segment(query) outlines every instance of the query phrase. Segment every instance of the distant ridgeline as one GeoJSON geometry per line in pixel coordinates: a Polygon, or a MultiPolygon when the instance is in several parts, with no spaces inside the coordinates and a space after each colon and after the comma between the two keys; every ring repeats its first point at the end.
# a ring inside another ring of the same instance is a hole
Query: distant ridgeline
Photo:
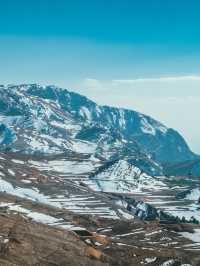
{"type": "MultiPolygon", "coordinates": [[[[173,174],[175,174],[178,165],[188,162],[198,161],[199,157],[192,152],[183,138],[178,132],[165,126],[161,123],[146,115],[130,110],[98,105],[84,96],[78,94],[55,86],[42,86],[35,84],[23,85],[18,85],[0,86],[0,147],[2,151],[13,152],[18,152],[26,154],[74,154],[93,156],[104,161],[108,162],[117,160],[121,158],[129,158],[138,166],[149,174],[158,175],[162,174],[163,170],[163,166],[175,165],[173,174]]],[[[182,174],[189,174],[187,167],[182,172],[182,174]]],[[[198,166],[195,174],[200,172],[198,166]]]]}

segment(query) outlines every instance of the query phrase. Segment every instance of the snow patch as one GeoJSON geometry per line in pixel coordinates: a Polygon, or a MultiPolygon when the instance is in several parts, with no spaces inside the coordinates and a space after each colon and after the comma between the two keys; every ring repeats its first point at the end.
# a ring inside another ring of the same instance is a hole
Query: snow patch
{"type": "Polygon", "coordinates": [[[190,191],[190,192],[186,197],[186,199],[191,200],[195,200],[195,201],[199,199],[200,197],[200,189],[198,188],[196,188],[190,191]]]}

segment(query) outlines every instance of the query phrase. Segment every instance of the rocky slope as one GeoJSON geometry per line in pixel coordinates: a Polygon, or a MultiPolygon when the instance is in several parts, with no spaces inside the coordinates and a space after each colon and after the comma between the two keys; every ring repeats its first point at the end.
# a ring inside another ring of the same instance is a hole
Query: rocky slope
{"type": "Polygon", "coordinates": [[[42,86],[33,84],[31,85],[25,85],[0,87],[0,138],[1,150],[7,150],[17,152],[22,152],[28,154],[52,154],[67,153],[71,152],[92,154],[98,157],[108,160],[125,155],[140,155],[150,160],[150,158],[158,162],[173,163],[179,161],[191,160],[197,157],[190,150],[183,138],[174,130],[168,128],[159,122],[146,115],[130,110],[116,108],[105,106],[100,106],[85,97],[67,90],[58,88],[54,86],[42,86]]]}
{"type": "Polygon", "coordinates": [[[96,190],[107,192],[128,193],[144,190],[146,189],[151,190],[162,188],[166,186],[164,183],[149,175],[146,173],[157,173],[162,170],[159,169],[159,165],[154,165],[154,169],[151,164],[147,165],[147,162],[141,159],[137,159],[129,157],[130,158],[125,158],[109,162],[109,163],[105,164],[99,168],[96,172],[90,175],[91,182],[90,187],[96,190]]]}
{"type": "Polygon", "coordinates": [[[157,221],[145,222],[136,218],[131,220],[123,219],[117,220],[101,218],[97,216],[86,216],[75,214],[66,210],[32,201],[3,193],[0,193],[0,243],[1,247],[0,252],[0,264],[5,266],[24,265],[58,265],[81,265],[85,266],[92,265],[120,266],[129,265],[142,266],[140,265],[161,266],[169,265],[172,266],[198,266],[200,262],[199,249],[200,245],[199,241],[195,243],[190,239],[192,235],[198,234],[198,229],[195,225],[181,224],[161,225],[157,221]]]}

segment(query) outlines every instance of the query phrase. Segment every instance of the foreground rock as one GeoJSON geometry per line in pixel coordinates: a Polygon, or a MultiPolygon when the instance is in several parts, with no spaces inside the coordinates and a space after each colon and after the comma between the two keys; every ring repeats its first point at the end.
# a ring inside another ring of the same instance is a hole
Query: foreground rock
{"type": "Polygon", "coordinates": [[[125,266],[139,265],[162,266],[166,265],[175,266],[196,266],[200,265],[200,257],[199,253],[200,243],[195,243],[186,236],[196,236],[194,232],[199,230],[199,227],[191,224],[173,224],[161,225],[155,221],[144,222],[136,218],[131,220],[122,219],[118,220],[100,218],[90,215],[81,215],[75,214],[66,210],[61,210],[47,205],[34,202],[4,193],[0,193],[0,265],[18,265],[22,266],[49,265],[74,265],[81,265],[86,266],[90,265],[125,266]]]}

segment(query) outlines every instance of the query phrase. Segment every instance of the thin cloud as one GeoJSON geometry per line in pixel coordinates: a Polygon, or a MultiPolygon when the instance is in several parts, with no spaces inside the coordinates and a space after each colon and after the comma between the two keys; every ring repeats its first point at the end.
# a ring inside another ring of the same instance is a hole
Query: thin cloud
{"type": "Polygon", "coordinates": [[[200,76],[194,75],[189,75],[187,76],[172,76],[166,77],[150,78],[145,78],[129,79],[124,79],[112,80],[113,83],[127,83],[129,84],[139,82],[153,82],[160,81],[158,82],[175,81],[200,81],[200,76]]]}

